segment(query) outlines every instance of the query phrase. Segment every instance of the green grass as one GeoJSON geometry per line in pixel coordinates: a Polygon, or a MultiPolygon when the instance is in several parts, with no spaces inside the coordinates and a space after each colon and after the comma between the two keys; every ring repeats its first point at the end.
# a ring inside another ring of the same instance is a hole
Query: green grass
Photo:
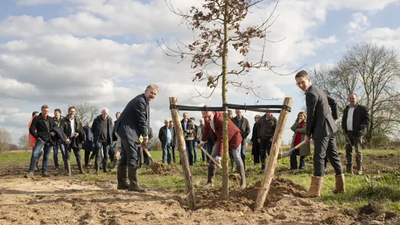
{"type": "MultiPolygon", "coordinates": [[[[375,171],[370,175],[365,175],[359,176],[346,174],[346,193],[335,195],[329,191],[334,188],[335,183],[331,165],[328,170],[328,174],[324,178],[322,198],[313,200],[344,208],[352,208],[357,209],[371,201],[377,201],[383,204],[385,210],[390,210],[400,213],[400,172],[385,164],[385,157],[381,161],[372,163],[382,167],[386,166],[388,170],[394,172],[382,173],[375,171]]],[[[180,164],[172,165],[173,172],[166,175],[154,175],[149,167],[145,167],[139,170],[139,179],[141,184],[151,187],[170,191],[183,192],[185,189],[185,182],[182,173],[182,168],[180,164]]],[[[312,157],[306,157],[306,168],[302,171],[289,171],[289,158],[279,159],[275,176],[282,178],[286,178],[307,188],[309,187],[311,176],[313,172],[312,163],[312,157]]],[[[0,167],[7,166],[29,166],[31,151],[26,152],[22,151],[17,153],[13,152],[0,153],[0,167]]],[[[199,149],[198,154],[198,163],[191,167],[192,176],[195,187],[200,187],[206,182],[207,174],[207,165],[201,162],[201,154],[199,149]]],[[[247,173],[247,183],[251,184],[261,180],[264,174],[259,174],[260,165],[254,166],[249,149],[248,152],[246,164],[250,172],[247,173]]],[[[74,176],[79,179],[96,181],[97,182],[108,182],[111,180],[116,181],[116,171],[107,174],[101,173],[97,175],[93,174],[78,175],[74,176]]],[[[400,163],[400,151],[392,150],[363,150],[364,157],[373,156],[399,157],[399,165],[400,163]]],[[[162,151],[151,151],[151,155],[155,161],[161,161],[162,155],[162,151]]],[[[221,170],[217,170],[216,186],[221,185],[221,170]]],[[[51,155],[49,161],[49,168],[52,169],[53,164],[51,155]]],[[[76,165],[74,156],[71,156],[72,165],[76,165]]],[[[177,150],[176,159],[179,163],[179,154],[177,150]]],[[[82,151],[82,159],[84,152],[82,151]]],[[[62,162],[60,154],[59,158],[62,162]]],[[[231,186],[234,183],[230,182],[231,186]]],[[[341,150],[342,154],[345,153],[341,150]]]]}

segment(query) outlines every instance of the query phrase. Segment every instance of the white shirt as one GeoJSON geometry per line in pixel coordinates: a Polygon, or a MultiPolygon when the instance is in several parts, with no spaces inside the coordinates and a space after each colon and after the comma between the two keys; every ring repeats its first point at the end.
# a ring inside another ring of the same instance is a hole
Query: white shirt
{"type": "Polygon", "coordinates": [[[71,119],[72,118],[69,118],[71,125],[71,136],[69,137],[74,137],[76,128],[75,127],[75,118],[71,119]]]}
{"type": "Polygon", "coordinates": [[[348,111],[347,118],[347,131],[353,131],[353,119],[354,111],[356,107],[357,106],[352,107],[350,106],[348,111]]]}

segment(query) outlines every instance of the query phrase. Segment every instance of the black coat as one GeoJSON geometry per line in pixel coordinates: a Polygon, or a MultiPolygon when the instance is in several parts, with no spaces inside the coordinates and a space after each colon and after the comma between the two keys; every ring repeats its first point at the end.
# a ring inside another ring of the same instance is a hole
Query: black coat
{"type": "MultiPolygon", "coordinates": [[[[361,105],[357,105],[353,113],[353,129],[352,134],[358,136],[362,136],[364,133],[369,124],[369,113],[366,107],[361,105]]],[[[344,111],[344,112],[342,120],[342,128],[345,133],[349,132],[348,131],[347,126],[347,121],[349,106],[347,106],[344,111]]]]}
{"type": "Polygon", "coordinates": [[[242,116],[241,126],[239,128],[239,119],[238,121],[237,117],[232,118],[231,120],[239,129],[241,133],[242,137],[242,145],[245,145],[247,136],[249,135],[250,131],[250,127],[249,122],[246,118],[242,116]]]}
{"type": "Polygon", "coordinates": [[[337,129],[336,125],[331,113],[330,108],[326,94],[322,90],[312,84],[306,92],[307,117],[307,121],[306,134],[314,139],[322,138],[330,135],[336,133],[337,129]]]}
{"type": "MultiPolygon", "coordinates": [[[[92,127],[91,129],[94,137],[94,143],[97,143],[99,140],[100,136],[102,132],[102,115],[100,115],[96,117],[93,122],[92,127]]],[[[107,134],[104,134],[108,136],[109,143],[107,144],[111,144],[113,140],[113,134],[112,136],[113,129],[112,122],[112,118],[108,116],[106,120],[107,120],[108,126],[107,130],[107,134]]]]}
{"type": "Polygon", "coordinates": [[[37,117],[34,118],[29,129],[30,134],[36,139],[40,138],[41,139],[46,142],[49,141],[50,141],[51,137],[50,133],[54,126],[55,127],[56,126],[54,121],[53,117],[47,116],[47,120],[45,120],[41,112],[37,117]]]}
{"type": "MultiPolygon", "coordinates": [[[[169,128],[168,128],[165,126],[164,126],[160,128],[158,136],[161,143],[164,144],[167,142],[167,132],[169,128]]],[[[171,142],[172,140],[172,133],[171,135],[171,142]]]]}
{"type": "Polygon", "coordinates": [[[70,143],[71,147],[81,149],[82,147],[82,143],[85,141],[86,137],[85,133],[83,130],[81,122],[75,117],[75,132],[79,134],[77,138],[73,137],[71,137],[72,128],[71,127],[71,121],[69,120],[69,116],[65,116],[67,117],[64,117],[62,122],[61,125],[65,135],[69,138],[70,138],[70,143]]]}
{"type": "Polygon", "coordinates": [[[82,148],[86,151],[94,151],[95,147],[94,140],[94,136],[91,130],[88,126],[83,127],[83,128],[86,138],[85,142],[83,143],[82,148]]]}
{"type": "Polygon", "coordinates": [[[121,115],[115,124],[115,130],[118,135],[122,138],[128,138],[136,142],[139,138],[140,135],[145,138],[149,135],[148,121],[149,117],[149,103],[146,98],[144,94],[140,94],[134,98],[130,101],[122,112],[121,115]]]}

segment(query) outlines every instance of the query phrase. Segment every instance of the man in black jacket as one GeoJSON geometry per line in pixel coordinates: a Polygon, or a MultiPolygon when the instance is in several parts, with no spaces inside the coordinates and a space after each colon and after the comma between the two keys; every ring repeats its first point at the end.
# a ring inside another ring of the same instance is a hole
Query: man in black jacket
{"type": "Polygon", "coordinates": [[[238,127],[240,131],[242,136],[241,153],[241,158],[243,162],[244,168],[245,170],[246,168],[246,163],[245,165],[246,157],[246,139],[250,132],[250,128],[249,121],[245,118],[242,115],[241,110],[237,109],[235,110],[236,116],[230,120],[238,127]]]}
{"type": "Polygon", "coordinates": [[[76,107],[72,106],[68,108],[68,115],[63,119],[62,124],[63,131],[67,138],[65,146],[65,156],[64,160],[67,166],[68,175],[71,176],[71,168],[70,157],[73,150],[75,156],[79,171],[82,174],[84,174],[81,158],[80,150],[82,149],[82,144],[85,140],[85,134],[83,130],[81,122],[75,117],[76,111],[76,107]]]}
{"type": "Polygon", "coordinates": [[[346,152],[346,157],[347,161],[346,168],[346,172],[353,173],[352,161],[352,157],[353,145],[356,152],[356,164],[357,174],[362,175],[362,155],[361,151],[362,149],[361,144],[361,140],[364,133],[369,124],[369,113],[366,107],[361,105],[357,103],[357,94],[353,93],[349,95],[349,101],[350,105],[345,108],[344,113],[342,119],[342,128],[344,133],[347,137],[346,152]]]}
{"type": "Polygon", "coordinates": [[[138,95],[129,102],[121,114],[115,125],[115,129],[121,139],[121,146],[122,144],[120,164],[119,163],[117,172],[118,189],[127,189],[131,191],[143,192],[147,191],[138,185],[137,170],[137,166],[140,154],[140,144],[143,148],[147,148],[148,141],[149,127],[148,123],[150,114],[149,113],[149,102],[155,98],[158,93],[158,86],[153,84],[146,87],[145,93],[138,95]],[[126,181],[127,175],[131,184],[128,185],[126,181]],[[127,173],[127,166],[128,167],[128,175],[127,173]]]}
{"type": "Polygon", "coordinates": [[[29,129],[30,134],[37,140],[33,149],[33,153],[32,153],[30,165],[29,172],[25,177],[34,177],[34,171],[36,163],[40,154],[44,151],[43,161],[42,166],[42,177],[48,177],[47,168],[48,159],[53,145],[52,146],[51,137],[55,135],[55,133],[51,132],[54,126],[56,126],[52,117],[49,116],[49,108],[46,104],[41,107],[41,113],[34,118],[29,129]]]}
{"type": "Polygon", "coordinates": [[[259,115],[255,115],[254,120],[255,121],[253,126],[252,135],[251,142],[252,140],[252,153],[254,160],[254,165],[260,163],[260,152],[258,138],[258,133],[257,135],[258,129],[258,121],[260,118],[260,116],[259,115]]]}
{"type": "Polygon", "coordinates": [[[169,121],[166,119],[164,122],[164,126],[160,128],[158,136],[161,143],[162,151],[163,151],[162,156],[162,161],[165,165],[165,163],[171,164],[171,152],[172,140],[172,136],[171,132],[169,128],[169,121]]]}
{"type": "Polygon", "coordinates": [[[109,115],[109,110],[105,107],[101,112],[101,114],[94,119],[91,129],[94,137],[95,149],[96,154],[95,165],[95,169],[97,174],[100,168],[101,155],[103,155],[102,166],[103,172],[107,173],[107,165],[109,154],[109,150],[113,141],[113,134],[112,136],[113,128],[113,123],[112,119],[109,115]]]}
{"type": "MultiPolygon", "coordinates": [[[[63,143],[59,140],[57,140],[55,146],[53,146],[53,158],[56,170],[59,168],[58,155],[58,150],[60,150],[62,157],[63,161],[65,158],[65,149],[63,143]]],[[[61,128],[61,124],[64,118],[61,114],[61,110],[59,109],[55,109],[54,112],[54,116],[53,118],[56,125],[56,126],[61,128]]],[[[67,167],[66,162],[64,160],[64,165],[66,169],[67,167]]]]}
{"type": "Polygon", "coordinates": [[[336,174],[335,179],[336,182],[335,189],[331,191],[334,193],[344,192],[345,190],[344,178],[336,145],[335,136],[337,129],[335,122],[330,111],[327,97],[325,93],[317,87],[311,84],[311,79],[306,71],[302,70],[296,74],[295,79],[297,84],[301,90],[305,92],[306,96],[307,114],[308,119],[306,129],[306,135],[304,139],[308,144],[312,136],[314,143],[314,155],[313,159],[314,163],[314,175],[311,182],[310,189],[302,195],[305,197],[320,197],[321,190],[324,172],[324,164],[326,156],[328,156],[330,162],[334,168],[336,174]]]}

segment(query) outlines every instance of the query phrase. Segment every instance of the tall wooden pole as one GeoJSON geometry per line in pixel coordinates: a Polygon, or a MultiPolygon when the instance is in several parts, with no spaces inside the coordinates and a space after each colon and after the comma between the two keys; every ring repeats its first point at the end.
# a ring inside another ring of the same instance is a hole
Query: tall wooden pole
{"type": "MultiPolygon", "coordinates": [[[[171,112],[175,130],[175,134],[177,138],[178,147],[180,154],[180,158],[182,166],[185,179],[186,187],[187,195],[188,193],[189,206],[191,210],[195,210],[196,208],[195,196],[194,189],[192,181],[191,173],[189,164],[188,159],[186,152],[186,145],[183,133],[183,131],[179,117],[179,110],[172,107],[171,112]]],[[[170,105],[176,105],[177,103],[177,98],[175,97],[170,97],[169,100],[170,101],[170,105]]]]}
{"type": "MultiPolygon", "coordinates": [[[[265,172],[265,175],[260,188],[258,194],[254,207],[255,212],[256,211],[260,210],[263,206],[270,187],[271,182],[274,174],[277,162],[280,147],[284,129],[289,112],[288,110],[282,109],[280,113],[276,129],[274,135],[271,150],[269,155],[265,172]]],[[[283,100],[284,101],[283,105],[291,107],[293,99],[288,97],[283,100]]]]}

